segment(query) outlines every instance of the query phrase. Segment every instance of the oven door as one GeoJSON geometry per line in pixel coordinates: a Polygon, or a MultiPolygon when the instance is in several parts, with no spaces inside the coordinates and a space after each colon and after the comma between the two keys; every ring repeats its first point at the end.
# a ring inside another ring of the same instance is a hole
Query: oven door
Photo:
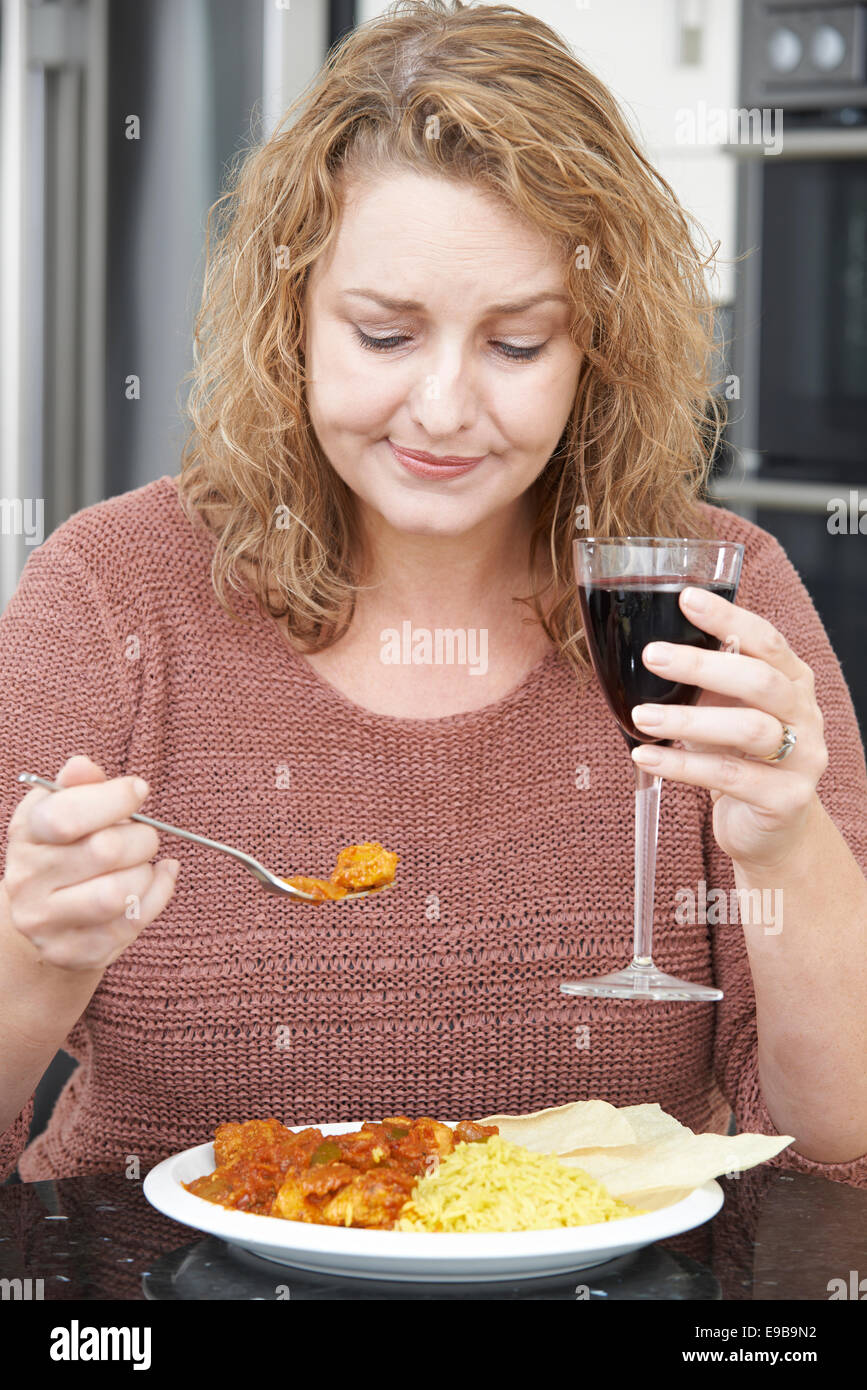
{"type": "Polygon", "coordinates": [[[832,643],[852,695],[863,738],[867,735],[867,125],[854,128],[785,129],[782,154],[766,157],[755,146],[729,146],[738,163],[738,255],[730,360],[739,395],[729,402],[724,466],[709,485],[710,497],[758,524],[779,540],[810,593],[832,643]]]}
{"type": "Polygon", "coordinates": [[[761,352],[759,370],[758,448],[764,475],[798,478],[834,477],[857,482],[867,474],[867,165],[867,156],[855,159],[769,157],[764,160],[761,248],[761,352]]]}

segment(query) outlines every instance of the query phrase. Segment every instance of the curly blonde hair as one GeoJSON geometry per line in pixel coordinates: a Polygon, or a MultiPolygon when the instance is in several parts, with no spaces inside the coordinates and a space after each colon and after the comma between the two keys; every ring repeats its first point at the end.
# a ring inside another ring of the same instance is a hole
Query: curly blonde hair
{"type": "Polygon", "coordinates": [[[300,650],[319,651],[339,640],[350,624],[362,575],[352,548],[354,495],[327,460],[311,427],[305,397],[303,301],[308,271],[337,235],[345,179],[409,170],[474,184],[529,220],[562,252],[567,289],[573,298],[572,341],[584,354],[571,415],[555,451],[533,486],[535,520],[528,559],[532,574],[540,545],[550,548],[549,578],[522,599],[578,672],[589,666],[571,564],[576,507],[587,506],[593,535],[711,535],[703,493],[724,423],[724,405],[713,390],[714,310],[706,289],[703,260],[687,214],[669,185],[641,153],[612,95],[550,26],[511,5],[467,5],[458,0],[396,0],[382,15],[347,34],[266,142],[240,153],[207,220],[208,251],[186,410],[193,427],[182,451],[179,496],[190,520],[200,519],[216,537],[210,575],[220,605],[235,618],[226,587],[239,590],[243,570],[261,611],[288,622],[288,637],[300,650]],[[430,139],[430,117],[437,117],[438,137],[430,139]]]}

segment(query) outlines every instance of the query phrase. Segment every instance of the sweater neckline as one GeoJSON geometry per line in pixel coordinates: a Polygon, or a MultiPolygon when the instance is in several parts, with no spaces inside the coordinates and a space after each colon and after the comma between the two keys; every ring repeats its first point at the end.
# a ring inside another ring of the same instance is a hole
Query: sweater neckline
{"type": "MultiPolygon", "coordinates": [[[[368,709],[354,701],[322,676],[278,630],[276,625],[258,606],[255,595],[247,582],[243,580],[238,596],[245,605],[254,628],[265,632],[271,650],[277,658],[279,654],[313,697],[361,723],[422,733],[491,722],[528,698],[534,687],[543,681],[560,656],[559,648],[553,646],[514,687],[496,700],[478,708],[430,718],[417,718],[385,714],[368,709]]],[[[189,519],[181,506],[175,478],[165,474],[162,479],[173,491],[177,504],[189,527],[189,519]]],[[[203,528],[212,549],[215,543],[212,533],[203,528]]]]}
{"type": "Polygon", "coordinates": [[[245,596],[257,623],[268,629],[269,639],[282,652],[300,681],[321,704],[330,704],[357,722],[422,733],[491,722],[526,699],[532,687],[542,680],[561,654],[554,645],[514,687],[496,700],[474,709],[428,718],[420,718],[392,715],[371,710],[359,704],[322,676],[278,630],[275,624],[259,611],[252,593],[245,587],[245,596]]]}

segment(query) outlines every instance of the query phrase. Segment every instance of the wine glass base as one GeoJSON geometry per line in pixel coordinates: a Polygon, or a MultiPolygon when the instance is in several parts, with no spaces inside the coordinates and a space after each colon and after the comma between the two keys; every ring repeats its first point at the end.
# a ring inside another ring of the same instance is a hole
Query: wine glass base
{"type": "Polygon", "coordinates": [[[723,991],[716,987],[694,984],[665,973],[652,966],[637,966],[631,965],[622,970],[591,979],[560,983],[560,991],[565,994],[593,997],[628,999],[679,1000],[694,1002],[714,1002],[723,999],[723,991]]]}

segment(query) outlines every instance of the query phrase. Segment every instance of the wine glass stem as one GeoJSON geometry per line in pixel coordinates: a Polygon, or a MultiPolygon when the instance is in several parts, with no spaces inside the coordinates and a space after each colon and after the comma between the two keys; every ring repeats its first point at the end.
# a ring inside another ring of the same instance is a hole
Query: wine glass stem
{"type": "Polygon", "coordinates": [[[635,875],[634,916],[634,950],[633,967],[652,969],[652,934],[655,876],[658,833],[660,791],[662,778],[633,763],[635,774],[635,875]]]}

